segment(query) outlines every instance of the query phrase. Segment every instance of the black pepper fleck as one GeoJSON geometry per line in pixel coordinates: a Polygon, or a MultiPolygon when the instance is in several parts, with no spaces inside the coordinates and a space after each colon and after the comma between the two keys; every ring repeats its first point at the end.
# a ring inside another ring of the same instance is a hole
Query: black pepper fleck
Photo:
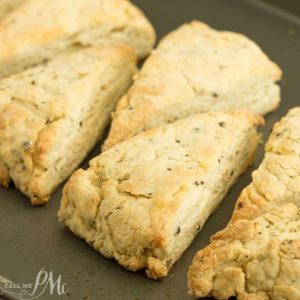
{"type": "Polygon", "coordinates": [[[220,127],[225,128],[226,123],[222,121],[223,122],[220,122],[218,123],[220,127]]]}
{"type": "Polygon", "coordinates": [[[172,259],[168,259],[166,262],[167,266],[170,266],[172,262],[172,259]]]}
{"type": "Polygon", "coordinates": [[[31,141],[25,141],[23,144],[23,149],[26,151],[30,150],[32,145],[31,141]]]}
{"type": "Polygon", "coordinates": [[[197,232],[201,230],[202,227],[199,223],[197,227],[197,232]]]}
{"type": "Polygon", "coordinates": [[[176,235],[178,235],[181,231],[181,230],[180,226],[178,226],[176,231],[176,235]]]}

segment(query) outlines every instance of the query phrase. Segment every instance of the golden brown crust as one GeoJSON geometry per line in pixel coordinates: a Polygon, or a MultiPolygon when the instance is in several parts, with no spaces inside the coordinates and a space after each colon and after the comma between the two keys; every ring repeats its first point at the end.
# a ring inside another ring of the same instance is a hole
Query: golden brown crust
{"type": "Polygon", "coordinates": [[[147,131],[117,145],[92,160],[88,169],[76,171],[64,188],[59,217],[75,234],[84,239],[98,251],[107,257],[116,259],[121,265],[130,270],[146,269],[147,276],[156,279],[166,276],[171,267],[179,258],[202,227],[208,217],[218,206],[230,188],[241,174],[252,162],[259,139],[256,128],[263,123],[263,119],[249,111],[239,110],[225,113],[215,112],[194,115],[171,124],[147,131]]]}
{"type": "Polygon", "coordinates": [[[236,296],[240,299],[300,299],[300,108],[294,108],[279,122],[275,125],[266,147],[265,157],[258,170],[253,173],[253,181],[242,193],[236,205],[231,221],[227,227],[212,237],[211,244],[197,253],[189,270],[189,286],[190,294],[199,297],[213,296],[218,299],[226,299],[232,296],[236,296]]]}
{"type": "Polygon", "coordinates": [[[111,112],[117,100],[126,90],[130,84],[135,71],[136,57],[132,49],[124,46],[108,46],[99,48],[89,48],[69,54],[59,56],[47,64],[41,65],[5,79],[0,82],[0,180],[3,185],[8,185],[8,173],[17,187],[30,198],[33,204],[45,203],[56,187],[65,180],[84,158],[101,136],[105,127],[109,121],[111,112]]]}
{"type": "Polygon", "coordinates": [[[5,166],[4,161],[3,163],[0,159],[0,184],[4,186],[4,187],[8,187],[10,182],[10,179],[7,167],[5,166]]]}
{"type": "Polygon", "coordinates": [[[142,12],[130,2],[126,0],[56,0],[52,1],[46,0],[28,0],[0,21],[0,77],[11,75],[55,57],[58,53],[70,51],[74,49],[107,45],[124,44],[133,48],[140,58],[145,57],[150,53],[155,42],[155,32],[152,26],[142,12]]]}
{"type": "Polygon", "coordinates": [[[241,196],[238,200],[232,217],[232,221],[239,219],[250,219],[254,218],[263,211],[267,210],[277,202],[288,201],[295,201],[300,193],[300,172],[298,167],[300,164],[300,124],[299,120],[300,116],[299,108],[293,108],[288,114],[286,118],[275,124],[273,131],[265,147],[265,158],[258,170],[253,173],[253,182],[242,192],[241,196]]]}

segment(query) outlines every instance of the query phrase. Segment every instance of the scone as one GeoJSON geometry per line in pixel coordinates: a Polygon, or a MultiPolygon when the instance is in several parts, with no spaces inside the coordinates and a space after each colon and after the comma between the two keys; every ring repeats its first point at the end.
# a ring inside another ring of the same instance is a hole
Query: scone
{"type": "Polygon", "coordinates": [[[256,127],[263,123],[263,119],[248,111],[212,112],[194,115],[174,123],[144,132],[113,147],[92,160],[87,170],[80,169],[74,173],[64,188],[60,210],[58,214],[60,221],[64,222],[77,236],[86,240],[89,244],[106,257],[116,259],[121,265],[130,270],[146,269],[147,276],[156,279],[166,276],[169,270],[190,244],[209,216],[218,206],[230,188],[252,162],[259,139],[256,127]]]}
{"type": "Polygon", "coordinates": [[[234,295],[240,300],[252,299],[267,300],[295,300],[300,299],[300,107],[291,110],[274,128],[266,147],[265,157],[258,170],[253,173],[253,181],[242,193],[237,203],[231,220],[228,226],[212,238],[211,244],[197,253],[189,270],[189,286],[190,294],[199,297],[213,296],[218,299],[227,299],[234,295]]]}
{"type": "Polygon", "coordinates": [[[17,187],[30,198],[33,204],[40,204],[46,202],[56,187],[65,180],[84,158],[101,136],[110,119],[110,115],[118,99],[127,89],[132,81],[132,77],[135,71],[136,57],[133,50],[125,46],[104,46],[99,48],[89,48],[69,54],[64,54],[45,64],[27,70],[0,81],[0,183],[7,186],[11,177],[17,187]]]}
{"type": "Polygon", "coordinates": [[[2,18],[11,11],[16,8],[23,2],[26,0],[1,0],[0,3],[0,19],[2,18]]]}
{"type": "Polygon", "coordinates": [[[114,114],[111,129],[107,140],[104,145],[103,150],[107,149],[113,145],[140,132],[187,116],[196,112],[203,112],[211,110],[221,111],[240,107],[247,107],[259,114],[263,115],[277,108],[280,101],[280,87],[274,83],[281,78],[281,71],[277,65],[271,62],[268,58],[256,44],[243,35],[231,32],[217,31],[200,22],[195,21],[181,27],[164,38],[150,56],[137,76],[133,85],[128,92],[120,101],[114,114]]]}
{"type": "Polygon", "coordinates": [[[26,0],[23,4],[0,21],[0,78],[20,71],[54,57],[58,53],[64,51],[69,51],[75,48],[108,44],[118,44],[122,43],[132,47],[140,58],[144,57],[149,54],[155,41],[155,33],[152,26],[140,10],[126,0],[26,0]]]}

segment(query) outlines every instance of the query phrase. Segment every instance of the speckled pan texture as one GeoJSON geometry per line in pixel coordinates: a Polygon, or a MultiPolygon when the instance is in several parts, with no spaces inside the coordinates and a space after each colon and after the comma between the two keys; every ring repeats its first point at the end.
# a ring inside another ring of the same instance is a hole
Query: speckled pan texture
{"type": "MultiPolygon", "coordinates": [[[[209,219],[190,247],[172,269],[167,277],[158,281],[149,280],[142,272],[130,272],[118,266],[115,261],[104,258],[57,221],[57,212],[60,205],[61,188],[51,197],[51,201],[45,207],[32,207],[26,198],[13,187],[9,189],[0,188],[0,274],[16,283],[34,283],[39,270],[43,268],[48,271],[52,271],[55,278],[60,275],[63,282],[68,284],[69,294],[51,296],[48,288],[39,299],[46,300],[50,299],[143,300],[168,300],[172,299],[187,300],[193,298],[187,294],[187,271],[196,252],[208,244],[210,236],[226,226],[231,216],[235,202],[244,187],[251,183],[251,172],[259,166],[263,156],[263,145],[261,145],[254,165],[238,182],[223,202],[221,206],[209,219]]],[[[288,109],[300,105],[300,83],[299,78],[300,62],[299,58],[300,46],[300,7],[298,13],[292,5],[286,5],[293,8],[293,15],[282,8],[282,0],[271,0],[266,3],[258,0],[201,0],[134,0],[135,4],[142,9],[156,28],[158,39],[186,22],[196,19],[200,20],[217,29],[241,32],[253,40],[264,50],[266,54],[282,68],[284,75],[280,84],[282,89],[282,102],[278,110],[266,116],[267,123],[264,129],[264,142],[267,138],[274,123],[287,113],[288,109]],[[281,8],[276,8],[276,1],[278,2],[281,8]]],[[[101,144],[98,144],[82,166],[86,169],[88,160],[98,154],[101,144]]],[[[287,4],[294,0],[286,0],[287,4]]]]}

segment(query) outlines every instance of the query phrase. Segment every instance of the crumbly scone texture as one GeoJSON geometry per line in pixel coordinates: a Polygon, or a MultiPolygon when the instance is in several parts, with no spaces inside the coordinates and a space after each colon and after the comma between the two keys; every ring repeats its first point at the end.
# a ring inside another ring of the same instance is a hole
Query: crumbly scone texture
{"type": "Polygon", "coordinates": [[[21,3],[25,1],[26,0],[1,0],[0,3],[0,19],[3,18],[3,17],[14,9],[18,7],[21,3]]]}
{"type": "Polygon", "coordinates": [[[133,48],[140,58],[147,56],[150,52],[155,41],[155,33],[152,26],[140,10],[127,0],[26,0],[24,3],[0,21],[0,78],[20,71],[26,68],[40,63],[46,60],[52,59],[58,53],[64,51],[70,51],[75,48],[81,47],[105,45],[110,44],[125,44],[133,48]]]}
{"type": "Polygon", "coordinates": [[[0,81],[0,184],[8,186],[10,178],[20,190],[30,198],[33,204],[40,204],[46,202],[56,187],[65,180],[84,158],[99,139],[110,120],[111,111],[113,110],[118,99],[128,88],[132,81],[132,77],[136,69],[136,56],[133,50],[125,46],[105,46],[101,47],[89,48],[68,54],[64,54],[45,64],[27,70],[0,81]]]}
{"type": "Polygon", "coordinates": [[[209,216],[218,206],[232,185],[253,161],[256,148],[260,138],[256,128],[263,123],[263,119],[246,110],[225,113],[217,112],[197,114],[170,124],[144,132],[113,147],[92,160],[87,170],[80,169],[74,173],[64,188],[59,217],[76,235],[84,239],[94,248],[108,258],[115,258],[121,265],[130,270],[146,269],[147,276],[156,279],[166,276],[169,270],[190,244],[209,216]]]}
{"type": "Polygon", "coordinates": [[[259,114],[263,115],[277,108],[280,101],[280,87],[274,83],[281,78],[281,69],[269,59],[255,43],[244,36],[237,33],[215,30],[200,22],[194,21],[181,27],[164,38],[145,63],[141,71],[136,75],[134,83],[125,96],[121,99],[113,116],[113,121],[109,135],[103,147],[104,150],[119,142],[140,132],[185,117],[194,113],[215,110],[219,111],[243,107],[250,109],[259,114]]]}
{"type": "Polygon", "coordinates": [[[296,300],[300,299],[300,107],[293,109],[279,122],[275,126],[266,147],[265,157],[261,165],[253,174],[253,181],[242,193],[237,202],[231,221],[227,227],[212,237],[211,244],[197,253],[189,270],[189,293],[197,297],[213,296],[217,299],[227,299],[234,295],[241,300],[296,300]]]}

